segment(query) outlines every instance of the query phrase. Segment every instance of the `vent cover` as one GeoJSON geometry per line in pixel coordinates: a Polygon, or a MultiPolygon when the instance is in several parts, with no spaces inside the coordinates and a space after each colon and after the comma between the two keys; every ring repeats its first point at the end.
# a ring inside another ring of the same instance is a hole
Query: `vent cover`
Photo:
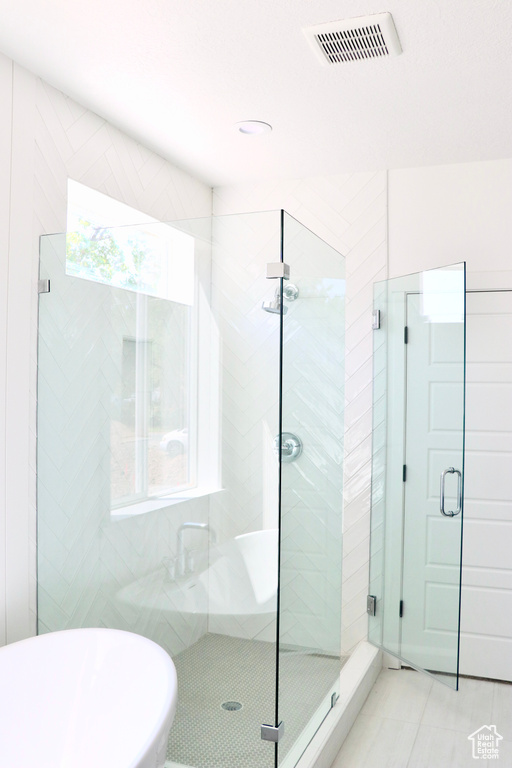
{"type": "Polygon", "coordinates": [[[313,49],[323,64],[332,64],[367,59],[373,59],[400,54],[402,51],[391,13],[382,13],[323,24],[307,28],[303,30],[313,49]]]}

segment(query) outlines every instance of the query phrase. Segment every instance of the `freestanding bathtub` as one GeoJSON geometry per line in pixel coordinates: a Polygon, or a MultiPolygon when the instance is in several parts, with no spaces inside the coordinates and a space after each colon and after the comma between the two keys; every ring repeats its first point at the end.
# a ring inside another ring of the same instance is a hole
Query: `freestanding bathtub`
{"type": "Polygon", "coordinates": [[[118,599],[140,609],[158,610],[168,614],[176,613],[183,616],[189,614],[209,616],[210,622],[220,622],[231,617],[256,616],[274,618],[277,604],[277,561],[278,529],[268,529],[241,535],[211,549],[209,559],[203,566],[199,565],[186,577],[175,578],[166,565],[123,588],[117,595],[118,599]]]}
{"type": "Polygon", "coordinates": [[[167,741],[176,706],[177,684],[174,665],[167,653],[152,641],[132,633],[107,629],[76,629],[50,633],[11,644],[0,649],[0,764],[2,768],[158,768],[164,767],[167,741]]]}

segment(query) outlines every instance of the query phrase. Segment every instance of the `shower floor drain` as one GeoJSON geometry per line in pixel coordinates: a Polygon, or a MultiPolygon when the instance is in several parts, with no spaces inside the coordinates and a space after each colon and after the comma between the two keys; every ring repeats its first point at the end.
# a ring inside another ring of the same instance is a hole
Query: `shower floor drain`
{"type": "Polygon", "coordinates": [[[228,711],[236,711],[241,709],[243,705],[239,702],[233,701],[228,701],[221,704],[222,708],[228,711]]]}

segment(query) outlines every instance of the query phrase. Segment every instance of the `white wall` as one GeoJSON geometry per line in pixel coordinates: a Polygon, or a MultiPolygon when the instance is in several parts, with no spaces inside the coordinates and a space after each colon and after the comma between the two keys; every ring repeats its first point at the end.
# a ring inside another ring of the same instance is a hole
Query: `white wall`
{"type": "Polygon", "coordinates": [[[512,261],[510,256],[512,239],[512,158],[497,161],[459,164],[389,171],[389,277],[463,261],[467,261],[468,287],[512,287],[512,261]]]}
{"type": "MultiPolygon", "coordinates": [[[[0,302],[0,484],[0,643],[16,640],[35,633],[36,609],[36,485],[35,468],[38,239],[40,234],[66,230],[66,184],[68,176],[89,185],[162,220],[207,216],[211,213],[211,190],[142,146],[5,57],[0,57],[0,95],[3,107],[0,117],[0,302]]],[[[344,642],[346,652],[366,634],[365,596],[367,589],[371,407],[371,337],[369,326],[372,281],[386,276],[386,175],[365,173],[215,191],[215,214],[284,208],[347,257],[347,336],[345,525],[344,548],[344,642]]]]}
{"type": "Polygon", "coordinates": [[[271,183],[220,188],[214,190],[214,215],[283,208],[346,257],[346,309],[345,450],[343,566],[342,644],[343,653],[349,653],[367,633],[366,601],[368,578],[372,405],[372,334],[371,330],[372,282],[386,277],[387,236],[386,173],[350,174],[271,183]]]}
{"type": "Polygon", "coordinates": [[[36,615],[36,488],[35,466],[36,446],[37,297],[39,236],[44,233],[64,231],[66,227],[66,189],[69,176],[162,220],[209,216],[211,212],[211,189],[153,153],[5,57],[0,57],[0,279],[0,488],[0,643],[9,642],[34,634],[36,615]]]}
{"type": "MultiPolygon", "coordinates": [[[[343,463],[343,413],[345,265],[339,254],[291,217],[284,217],[285,258],[292,266],[292,283],[299,288],[299,301],[285,302],[287,312],[284,325],[284,429],[300,436],[307,448],[297,462],[282,466],[281,600],[280,640],[289,645],[333,651],[333,638],[339,635],[341,602],[332,610],[333,585],[341,571],[341,530],[335,522],[342,509],[343,463]]],[[[222,492],[211,498],[210,521],[219,538],[228,539],[262,529],[278,529],[278,462],[273,450],[273,441],[279,430],[279,397],[280,331],[279,316],[262,311],[262,302],[273,298],[276,282],[266,280],[266,264],[279,258],[281,242],[281,213],[277,211],[215,217],[213,222],[212,309],[216,315],[221,345],[222,405],[222,492]]],[[[248,638],[275,640],[275,616],[268,614],[209,618],[209,631],[248,638]]]]}
{"type": "MultiPolygon", "coordinates": [[[[229,216],[213,220],[211,313],[218,328],[221,389],[220,403],[221,463],[221,480],[223,491],[212,495],[210,502],[210,522],[218,541],[226,541],[239,535],[277,527],[277,464],[272,449],[272,439],[278,431],[279,357],[279,317],[261,311],[261,302],[268,297],[268,284],[265,279],[264,265],[274,258],[280,243],[280,214],[276,211],[246,216],[229,216]]],[[[275,641],[275,605],[270,610],[259,615],[247,614],[228,616],[211,612],[208,625],[210,632],[251,639],[275,641]]],[[[228,578],[243,583],[234,562],[228,578]]],[[[267,568],[277,568],[277,559],[267,568]]]]}
{"type": "MultiPolygon", "coordinates": [[[[38,235],[65,229],[66,183],[68,175],[163,220],[210,215],[212,191],[7,59],[0,56],[0,220],[0,464],[0,602],[4,598],[3,582],[7,585],[5,605],[0,606],[0,642],[15,640],[35,632],[35,416],[38,235]]],[[[346,333],[346,408],[343,589],[343,644],[347,653],[366,633],[365,601],[368,573],[372,348],[370,321],[373,281],[387,277],[387,205],[385,173],[361,173],[214,190],[214,214],[283,208],[346,256],[347,284],[346,333]]],[[[512,239],[512,160],[389,171],[389,277],[467,259],[469,286],[512,287],[512,273],[509,250],[512,239]]]]}
{"type": "MultiPolygon", "coordinates": [[[[389,175],[389,267],[390,277],[466,260],[468,288],[481,290],[512,289],[512,158],[494,161],[392,171],[389,175]]],[[[480,399],[483,388],[493,383],[501,358],[505,361],[511,340],[506,337],[481,344],[491,324],[496,328],[505,328],[506,313],[503,294],[488,304],[475,304],[468,299],[468,357],[467,374],[465,518],[464,526],[460,660],[462,672],[504,678],[510,677],[507,667],[510,628],[503,617],[509,615],[502,607],[507,597],[507,571],[496,564],[500,551],[510,554],[509,523],[500,529],[493,519],[490,526],[501,535],[500,548],[481,534],[484,517],[489,529],[489,517],[500,517],[494,510],[492,495],[487,497],[482,488],[482,469],[487,458],[485,447],[487,439],[493,466],[500,460],[509,461],[505,442],[507,413],[503,417],[496,434],[491,425],[493,411],[480,399]],[[492,314],[493,301],[499,310],[492,314]],[[474,604],[482,610],[476,615],[474,604]],[[499,604],[500,608],[493,613],[493,606],[499,604]],[[485,372],[482,363],[488,363],[485,372]]],[[[506,519],[507,491],[502,482],[498,496],[503,507],[502,519],[506,519]]],[[[477,294],[473,299],[485,300],[486,294],[477,294]]]]}
{"type": "Polygon", "coordinates": [[[357,174],[214,189],[214,214],[221,214],[283,207],[345,256],[347,273],[345,459],[343,568],[343,650],[348,653],[367,632],[366,599],[368,581],[369,514],[370,506],[372,402],[372,351],[371,312],[374,281],[466,260],[468,287],[512,288],[512,262],[510,258],[512,235],[512,160],[471,163],[412,169],[393,170],[386,174],[357,174]]]}

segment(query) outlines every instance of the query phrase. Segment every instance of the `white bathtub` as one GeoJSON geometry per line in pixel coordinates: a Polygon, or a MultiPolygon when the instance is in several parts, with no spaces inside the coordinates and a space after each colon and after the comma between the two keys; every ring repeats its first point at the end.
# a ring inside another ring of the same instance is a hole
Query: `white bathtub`
{"type": "Polygon", "coordinates": [[[54,632],[13,643],[0,649],[0,765],[4,768],[97,768],[163,768],[169,731],[174,717],[177,699],[177,679],[173,662],[160,646],[139,635],[110,629],[90,628],[54,632]]]}
{"type": "Polygon", "coordinates": [[[196,564],[197,570],[186,576],[177,579],[172,577],[172,571],[168,565],[162,565],[159,569],[124,587],[116,596],[123,602],[142,609],[156,610],[171,613],[202,615],[212,618],[255,616],[274,617],[277,605],[277,578],[278,532],[276,528],[242,535],[210,549],[209,562],[201,566],[196,564]]]}

